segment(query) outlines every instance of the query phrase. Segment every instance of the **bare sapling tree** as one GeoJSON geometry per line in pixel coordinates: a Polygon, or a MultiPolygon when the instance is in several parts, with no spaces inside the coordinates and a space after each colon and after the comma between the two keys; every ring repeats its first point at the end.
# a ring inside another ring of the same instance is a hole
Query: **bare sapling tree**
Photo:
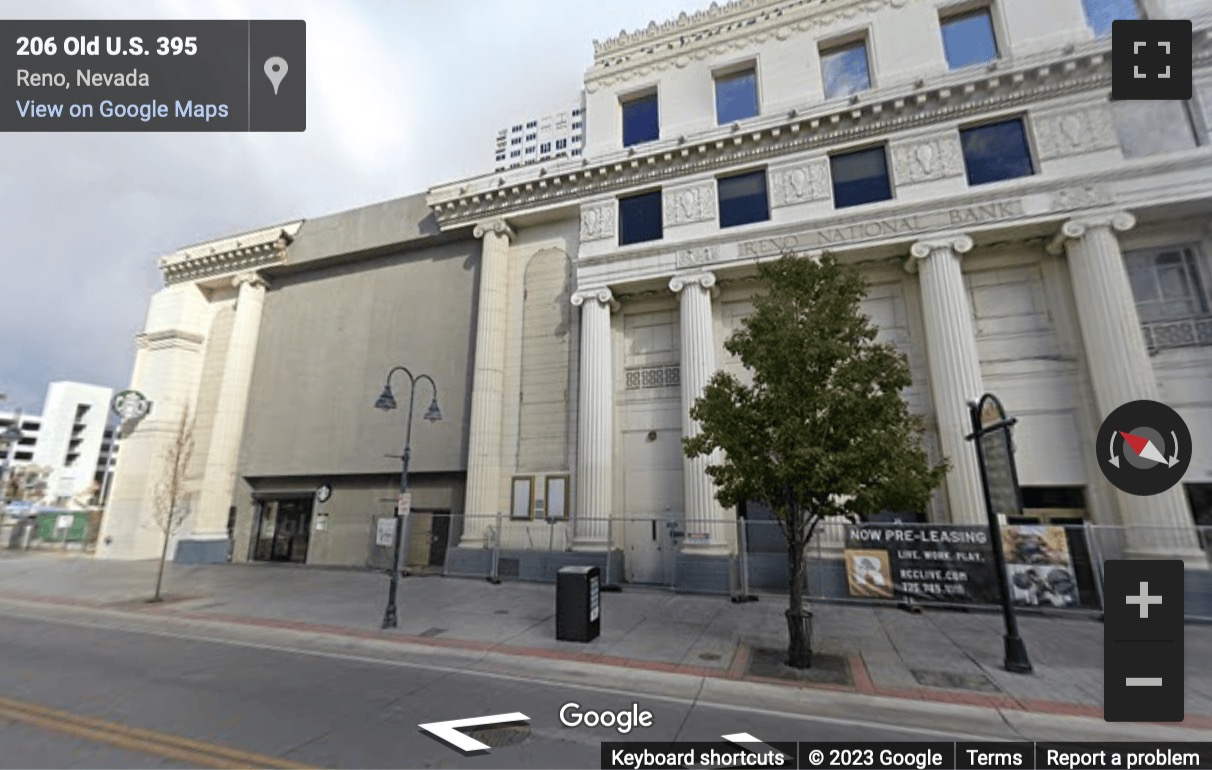
{"type": "Polygon", "coordinates": [[[194,428],[188,406],[183,411],[170,443],[162,451],[160,474],[154,494],[154,521],[163,538],[154,595],[150,602],[160,602],[164,571],[170,542],[189,514],[188,497],[186,490],[186,478],[194,448],[194,428]]]}

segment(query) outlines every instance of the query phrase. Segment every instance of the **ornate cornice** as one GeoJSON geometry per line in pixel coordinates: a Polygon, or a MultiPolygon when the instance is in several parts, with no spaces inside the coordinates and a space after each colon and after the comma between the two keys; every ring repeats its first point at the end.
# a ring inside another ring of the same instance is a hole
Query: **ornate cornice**
{"type": "MultiPolygon", "coordinates": [[[[531,209],[561,206],[698,173],[709,173],[749,163],[772,162],[813,149],[883,137],[911,130],[1078,95],[1103,98],[1110,83],[1110,40],[1102,39],[1083,44],[1000,61],[980,70],[962,70],[941,75],[927,86],[920,81],[864,92],[854,104],[818,104],[747,120],[745,129],[716,128],[691,136],[675,136],[653,143],[580,160],[567,160],[486,175],[432,188],[427,199],[442,229],[472,225],[481,220],[531,209]]],[[[1212,14],[1195,18],[1193,57],[1197,77],[1212,64],[1212,14]]],[[[809,3],[743,0],[731,6],[740,17],[772,8],[814,5],[861,8],[857,0],[827,0],[809,3]]],[[[621,42],[610,50],[626,48],[621,42]]]]}
{"type": "Polygon", "coordinates": [[[302,224],[301,220],[182,249],[160,259],[159,264],[166,284],[173,284],[213,277],[229,273],[241,272],[283,263],[287,260],[286,249],[298,232],[302,224]]]}
{"type": "Polygon", "coordinates": [[[1109,49],[1105,44],[1096,50],[1064,56],[1014,70],[961,74],[962,81],[949,76],[930,87],[899,86],[864,95],[865,103],[850,105],[820,105],[813,111],[786,113],[740,133],[718,128],[692,141],[682,138],[662,142],[640,153],[637,148],[577,164],[571,162],[526,169],[503,175],[495,174],[432,189],[427,199],[441,228],[448,229],[527,209],[572,203],[640,186],[751,163],[768,162],[814,149],[891,135],[905,131],[1109,87],[1111,75],[1109,49]]]}
{"type": "Polygon", "coordinates": [[[772,39],[785,40],[793,34],[874,13],[886,7],[902,8],[907,0],[733,0],[723,4],[714,1],[707,9],[690,14],[683,12],[678,17],[659,24],[653,20],[646,28],[629,33],[625,31],[605,41],[594,41],[595,61],[586,78],[587,91],[628,77],[636,70],[666,69],[671,66],[684,67],[692,60],[772,39]]]}

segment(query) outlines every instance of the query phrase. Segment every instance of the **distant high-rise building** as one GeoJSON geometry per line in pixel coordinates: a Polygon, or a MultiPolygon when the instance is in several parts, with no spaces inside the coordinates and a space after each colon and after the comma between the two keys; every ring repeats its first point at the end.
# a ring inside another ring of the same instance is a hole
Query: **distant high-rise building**
{"type": "Polygon", "coordinates": [[[558,158],[578,157],[582,155],[584,138],[584,108],[579,105],[563,111],[537,118],[522,120],[500,130],[497,135],[495,153],[495,170],[500,171],[558,158]]]}
{"type": "MultiPolygon", "coordinates": [[[[48,470],[43,501],[54,503],[67,501],[87,491],[103,479],[106,462],[113,459],[110,449],[112,430],[108,423],[112,390],[105,387],[67,381],[49,383],[41,414],[21,414],[22,439],[12,448],[9,458],[14,469],[29,465],[41,466],[48,470]]],[[[0,411],[0,430],[15,422],[16,411],[0,411]]]]}

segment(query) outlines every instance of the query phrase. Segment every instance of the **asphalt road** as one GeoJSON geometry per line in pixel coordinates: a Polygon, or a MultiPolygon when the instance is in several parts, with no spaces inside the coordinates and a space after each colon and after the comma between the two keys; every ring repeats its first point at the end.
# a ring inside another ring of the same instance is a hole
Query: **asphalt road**
{"type": "MultiPolygon", "coordinates": [[[[834,740],[855,741],[1050,739],[1064,737],[1064,718],[1050,718],[1048,735],[1034,736],[998,717],[964,719],[940,707],[918,704],[912,718],[861,708],[830,705],[830,695],[640,672],[604,673],[554,661],[501,661],[482,653],[466,660],[437,653],[388,648],[388,643],[345,640],[282,630],[264,631],[112,615],[0,602],[0,767],[365,767],[527,768],[598,767],[602,741],[717,741],[726,733],[747,732],[764,741],[834,740]],[[528,725],[475,733],[495,748],[469,757],[419,729],[420,723],[512,712],[526,714],[528,725]],[[584,711],[651,711],[652,726],[623,735],[610,728],[566,727],[558,719],[562,705],[577,702],[584,711]]],[[[1075,720],[1072,735],[1091,740],[1090,720],[1075,720]]]]}

